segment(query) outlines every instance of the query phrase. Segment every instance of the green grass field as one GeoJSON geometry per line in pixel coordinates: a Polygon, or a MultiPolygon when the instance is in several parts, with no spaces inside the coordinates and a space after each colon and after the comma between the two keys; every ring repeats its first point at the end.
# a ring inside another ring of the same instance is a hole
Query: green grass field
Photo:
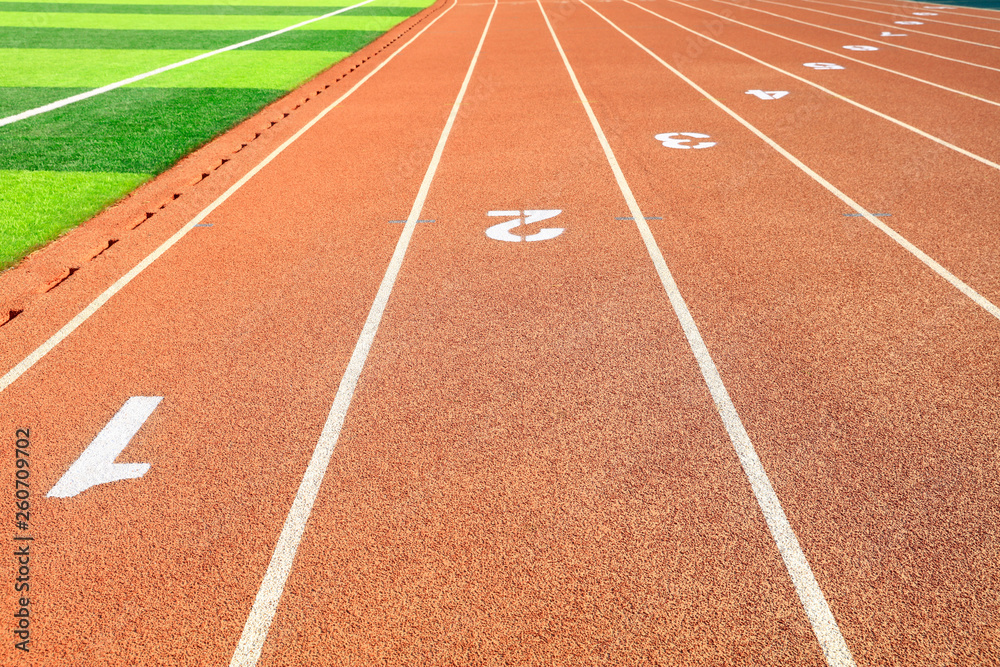
{"type": "MultiPolygon", "coordinates": [[[[0,127],[0,270],[15,263],[26,254],[82,222],[175,163],[179,159],[430,4],[434,0],[376,0],[370,4],[251,45],[202,60],[77,103],[0,127]]],[[[338,0],[333,5],[317,0],[140,0],[36,2],[0,0],[0,119],[320,16],[354,2],[338,0]]]]}

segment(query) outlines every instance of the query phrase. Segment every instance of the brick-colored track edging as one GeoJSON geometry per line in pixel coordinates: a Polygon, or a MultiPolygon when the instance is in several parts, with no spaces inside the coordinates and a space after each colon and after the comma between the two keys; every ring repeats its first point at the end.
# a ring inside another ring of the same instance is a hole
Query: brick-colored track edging
{"type": "MultiPolygon", "coordinates": [[[[439,11],[447,0],[437,0],[434,4],[402,22],[368,45],[322,72],[309,81],[181,160],[173,167],[140,187],[120,201],[0,274],[0,337],[4,336],[3,328],[17,317],[43,305],[46,294],[53,291],[130,234],[179,200],[194,193],[196,189],[205,190],[206,180],[231,161],[237,161],[241,153],[259,143],[271,144],[277,140],[283,121],[301,109],[308,111],[310,101],[327,92],[341,92],[353,83],[356,71],[376,66],[393,52],[402,38],[439,11]]],[[[241,170],[223,169],[224,178],[213,184],[221,191],[240,178],[241,170]]]]}

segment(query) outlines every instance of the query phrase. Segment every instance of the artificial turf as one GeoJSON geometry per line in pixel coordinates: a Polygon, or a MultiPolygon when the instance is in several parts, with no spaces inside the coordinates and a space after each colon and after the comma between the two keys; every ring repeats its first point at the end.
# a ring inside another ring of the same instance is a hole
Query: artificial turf
{"type": "Polygon", "coordinates": [[[0,170],[150,173],[158,173],[169,167],[178,159],[281,95],[283,90],[232,88],[122,88],[0,129],[0,170]]]}
{"type": "MultiPolygon", "coordinates": [[[[326,13],[350,6],[338,7],[322,6],[322,12],[317,12],[318,6],[289,5],[285,6],[249,5],[244,6],[229,4],[203,5],[181,4],[174,5],[156,4],[113,4],[50,2],[12,2],[0,1],[0,12],[85,13],[97,14],[101,13],[120,14],[126,11],[130,14],[229,15],[246,15],[315,16],[320,13],[326,13]]],[[[352,16],[409,16],[418,11],[418,7],[380,6],[366,6],[349,11],[352,16]]]]}
{"type": "MultiPolygon", "coordinates": [[[[251,39],[271,31],[259,30],[145,30],[50,28],[22,28],[0,27],[0,49],[66,50],[70,49],[113,50],[194,50],[198,52],[210,51],[251,39]]],[[[288,32],[241,48],[241,50],[262,50],[271,51],[284,50],[355,51],[385,31],[381,29],[366,30],[361,29],[313,30],[301,29],[288,32]]],[[[0,72],[0,83],[8,76],[11,72],[0,72]]],[[[102,54],[93,54],[99,59],[102,54]]]]}
{"type": "MultiPolygon", "coordinates": [[[[205,15],[143,14],[57,13],[43,14],[41,19],[35,12],[0,12],[0,26],[19,28],[68,28],[110,30],[169,31],[255,31],[259,34],[282,29],[299,22],[315,18],[326,11],[297,16],[256,16],[209,14],[205,15]]],[[[401,20],[400,16],[360,16],[346,13],[304,26],[298,30],[377,30],[384,32],[401,20]]]]}
{"type": "MultiPolygon", "coordinates": [[[[0,268],[10,265],[26,253],[87,218],[193,150],[428,5],[433,0],[377,0],[373,3],[260,42],[152,76],[123,88],[0,127],[0,268]]],[[[0,118],[5,118],[95,88],[169,65],[343,8],[345,0],[333,7],[322,0],[185,0],[179,5],[168,0],[32,2],[0,0],[0,118]]]]}
{"type": "MultiPolygon", "coordinates": [[[[342,59],[348,51],[285,51],[265,52],[240,49],[223,53],[143,80],[135,85],[146,88],[183,87],[252,88],[289,90],[306,80],[315,72],[342,59]]],[[[48,87],[95,88],[198,55],[203,51],[79,50],[76,55],[87,60],[76,68],[57,68],[57,64],[73,54],[55,50],[35,50],[33,60],[22,68],[4,73],[0,83],[9,87],[0,89],[0,95],[9,96],[8,88],[23,87],[29,82],[48,87]]]]}
{"type": "Polygon", "coordinates": [[[0,239],[0,266],[8,266],[32,250],[45,244],[113,202],[151,177],[146,174],[83,172],[9,171],[0,170],[0,239]]]}

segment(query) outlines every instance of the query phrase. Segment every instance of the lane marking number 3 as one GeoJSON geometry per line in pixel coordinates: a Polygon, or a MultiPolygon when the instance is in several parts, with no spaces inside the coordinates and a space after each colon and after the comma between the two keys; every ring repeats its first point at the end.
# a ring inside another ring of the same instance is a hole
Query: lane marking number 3
{"type": "Polygon", "coordinates": [[[745,94],[753,95],[763,100],[774,100],[779,99],[787,95],[789,91],[768,91],[758,90],[748,90],[745,94]]]}
{"type": "Polygon", "coordinates": [[[663,146],[678,149],[702,149],[711,147],[716,145],[716,142],[710,142],[700,141],[693,144],[687,143],[692,139],[709,139],[710,135],[700,133],[682,132],[672,132],[655,135],[655,139],[662,142],[663,146]]]}
{"type": "Polygon", "coordinates": [[[538,232],[522,237],[510,232],[522,224],[527,225],[555,217],[561,213],[561,209],[554,210],[527,210],[523,211],[513,210],[499,210],[489,211],[487,215],[493,217],[503,217],[510,218],[514,215],[514,219],[491,226],[485,232],[488,237],[495,240],[509,242],[519,242],[523,240],[528,242],[550,240],[564,233],[564,228],[542,228],[538,232]]]}

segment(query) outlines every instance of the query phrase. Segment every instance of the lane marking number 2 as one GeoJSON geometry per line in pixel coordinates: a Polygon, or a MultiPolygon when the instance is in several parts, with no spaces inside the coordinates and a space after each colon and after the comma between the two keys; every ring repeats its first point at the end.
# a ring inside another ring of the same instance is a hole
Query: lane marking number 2
{"type": "Polygon", "coordinates": [[[522,224],[528,225],[557,216],[562,212],[561,208],[553,210],[526,210],[522,212],[517,210],[501,210],[489,211],[487,215],[493,217],[504,217],[509,218],[515,215],[514,219],[491,226],[485,232],[488,237],[495,240],[509,242],[519,242],[523,240],[529,242],[549,240],[558,236],[564,232],[564,228],[542,228],[536,233],[522,237],[510,232],[522,224]]]}
{"type": "Polygon", "coordinates": [[[893,33],[889,31],[883,31],[880,36],[885,37],[899,37],[908,36],[905,34],[899,34],[893,33]]]}
{"type": "Polygon", "coordinates": [[[847,45],[842,48],[849,50],[856,51],[875,51],[879,50],[878,47],[871,46],[865,45],[847,45]]]}
{"type": "Polygon", "coordinates": [[[655,139],[662,142],[663,146],[678,149],[702,149],[711,147],[716,145],[716,142],[705,142],[703,141],[692,144],[687,143],[692,139],[709,139],[710,135],[700,133],[682,132],[672,132],[655,135],[655,139]]]}
{"type": "Polygon", "coordinates": [[[814,69],[819,70],[841,70],[846,69],[842,66],[837,64],[829,63],[804,63],[804,66],[814,69]]]}
{"type": "Polygon", "coordinates": [[[162,400],[162,397],[139,397],[130,397],[49,492],[46,497],[66,498],[74,496],[94,486],[121,480],[140,478],[149,470],[151,464],[129,463],[115,463],[115,459],[122,452],[162,400]]]}
{"type": "Polygon", "coordinates": [[[789,91],[774,91],[752,90],[748,90],[745,94],[753,95],[763,100],[774,100],[779,99],[787,95],[789,91]]]}

